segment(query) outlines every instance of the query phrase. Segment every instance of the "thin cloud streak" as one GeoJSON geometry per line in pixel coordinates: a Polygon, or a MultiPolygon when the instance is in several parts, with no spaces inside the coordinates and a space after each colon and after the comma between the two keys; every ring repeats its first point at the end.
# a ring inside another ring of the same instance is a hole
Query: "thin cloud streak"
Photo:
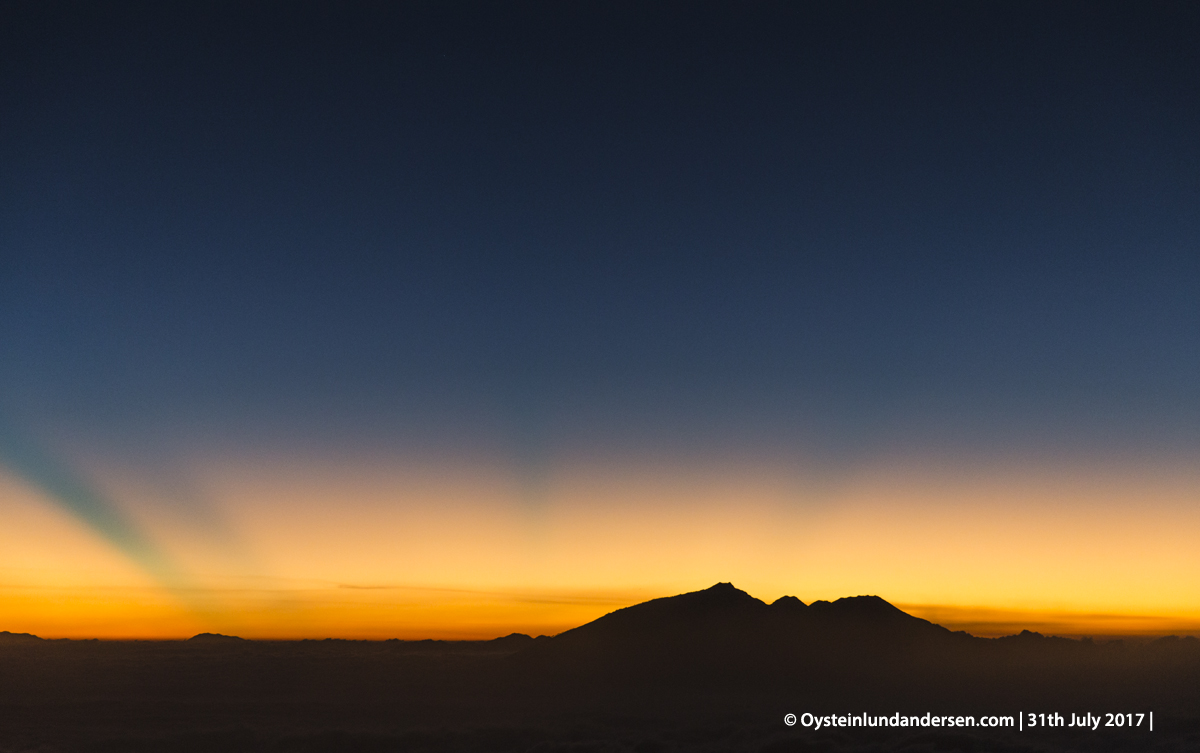
{"type": "Polygon", "coordinates": [[[1169,635],[1200,635],[1200,619],[1177,615],[1129,614],[986,607],[897,603],[897,608],[952,630],[961,630],[976,636],[993,638],[1017,634],[1026,629],[1045,634],[1072,638],[1089,637],[1153,637],[1169,635]]]}
{"type": "Polygon", "coordinates": [[[383,590],[429,592],[466,596],[480,597],[518,604],[561,605],[611,605],[628,606],[648,599],[671,594],[645,591],[598,592],[594,591],[523,591],[485,590],[387,584],[354,584],[340,583],[335,586],[339,589],[374,591],[383,590]]]}

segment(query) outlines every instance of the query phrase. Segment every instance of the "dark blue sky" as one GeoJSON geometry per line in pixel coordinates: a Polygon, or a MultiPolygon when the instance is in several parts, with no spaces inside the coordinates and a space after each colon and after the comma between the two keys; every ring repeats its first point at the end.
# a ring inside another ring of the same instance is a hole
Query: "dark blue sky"
{"type": "Polygon", "coordinates": [[[270,4],[136,4],[4,3],[0,23],[0,408],[21,431],[75,434],[116,447],[294,441],[341,446],[424,446],[517,453],[618,451],[810,454],[837,460],[881,447],[915,446],[937,452],[1195,452],[1200,440],[1200,12],[1193,3],[923,3],[844,3],[270,4]]]}

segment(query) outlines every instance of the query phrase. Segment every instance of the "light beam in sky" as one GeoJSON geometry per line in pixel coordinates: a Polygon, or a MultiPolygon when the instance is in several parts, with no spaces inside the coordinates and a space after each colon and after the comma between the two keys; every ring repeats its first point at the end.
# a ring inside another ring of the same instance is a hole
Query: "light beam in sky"
{"type": "Polygon", "coordinates": [[[14,426],[10,420],[0,417],[0,464],[42,492],[47,499],[82,523],[135,563],[158,583],[174,591],[186,588],[186,578],[178,566],[103,493],[61,459],[55,457],[14,426]]]}

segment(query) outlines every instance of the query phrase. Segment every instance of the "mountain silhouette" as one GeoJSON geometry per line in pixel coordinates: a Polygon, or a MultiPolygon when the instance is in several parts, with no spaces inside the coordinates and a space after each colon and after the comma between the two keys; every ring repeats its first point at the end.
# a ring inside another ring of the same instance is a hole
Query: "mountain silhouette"
{"type": "Polygon", "coordinates": [[[657,599],[614,611],[596,620],[558,635],[542,651],[553,645],[557,650],[576,649],[581,650],[634,649],[639,645],[669,644],[678,647],[693,647],[699,643],[751,640],[757,642],[801,638],[831,643],[870,637],[891,643],[936,642],[958,642],[965,636],[906,613],[877,596],[858,596],[839,599],[833,602],[817,601],[808,606],[794,596],[784,596],[769,605],[728,583],[718,583],[708,589],[657,599]]]}
{"type": "Polygon", "coordinates": [[[577,692],[602,697],[616,690],[683,697],[711,696],[750,697],[751,693],[836,708],[836,703],[935,703],[944,708],[976,708],[978,704],[1023,704],[1061,701],[1146,703],[1152,697],[1165,704],[1185,695],[1179,689],[1200,667],[1200,641],[1169,638],[1133,646],[1049,637],[1027,631],[1007,638],[987,639],[953,631],[906,613],[877,596],[857,596],[808,604],[788,595],[769,605],[726,582],[707,589],[654,600],[621,609],[552,638],[538,639],[509,658],[517,676],[558,693],[577,692]]]}
{"type": "Polygon", "coordinates": [[[859,596],[809,604],[788,595],[769,605],[728,583],[719,583],[707,589],[654,600],[617,610],[582,626],[529,646],[513,658],[521,665],[549,677],[575,676],[601,682],[638,679],[669,682],[756,683],[783,681],[797,674],[835,666],[852,673],[868,663],[873,671],[882,666],[910,665],[932,652],[950,655],[975,639],[907,614],[877,596],[859,596]]]}

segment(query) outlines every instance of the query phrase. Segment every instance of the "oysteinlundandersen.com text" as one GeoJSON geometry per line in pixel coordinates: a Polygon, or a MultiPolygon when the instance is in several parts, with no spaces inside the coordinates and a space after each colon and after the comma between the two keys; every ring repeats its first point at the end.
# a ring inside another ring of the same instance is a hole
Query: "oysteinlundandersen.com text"
{"type": "Polygon", "coordinates": [[[1018,725],[1014,716],[952,716],[927,714],[921,715],[903,715],[896,713],[891,716],[862,714],[858,715],[833,715],[817,716],[806,712],[798,718],[793,714],[787,714],[784,722],[793,727],[798,721],[801,726],[816,729],[831,727],[1011,727],[1018,725]]]}

